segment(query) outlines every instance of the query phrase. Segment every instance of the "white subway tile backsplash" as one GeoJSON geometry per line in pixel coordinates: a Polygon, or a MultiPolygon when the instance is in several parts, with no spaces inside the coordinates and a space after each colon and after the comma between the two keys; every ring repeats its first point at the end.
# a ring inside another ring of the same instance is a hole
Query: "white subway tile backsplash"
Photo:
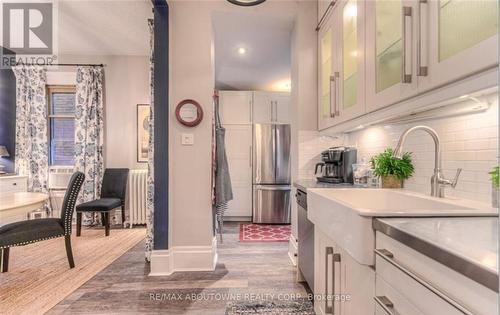
{"type": "MultiPolygon", "coordinates": [[[[454,178],[457,167],[463,169],[456,189],[446,188],[446,195],[456,197],[491,203],[491,185],[489,171],[498,164],[498,100],[493,98],[493,103],[489,110],[483,113],[440,119],[431,120],[410,124],[399,124],[369,128],[350,133],[346,137],[337,139],[321,137],[317,131],[299,131],[299,179],[314,179],[314,165],[320,161],[320,152],[332,146],[346,145],[358,147],[358,160],[364,157],[368,159],[389,147],[394,148],[402,132],[409,127],[416,125],[426,125],[435,129],[440,136],[443,161],[443,173],[448,178],[454,178]]],[[[415,176],[405,182],[405,189],[416,191],[427,194],[430,192],[430,178],[433,173],[434,165],[434,144],[431,138],[424,132],[416,132],[409,136],[405,145],[405,150],[412,152],[415,169],[415,176]]]]}
{"type": "MultiPolygon", "coordinates": [[[[443,172],[447,178],[454,178],[457,167],[463,170],[456,189],[446,188],[446,195],[491,203],[491,185],[489,173],[494,166],[498,164],[498,102],[495,98],[493,103],[489,110],[484,113],[418,122],[411,124],[400,124],[381,127],[375,127],[350,133],[346,145],[355,145],[358,149],[358,159],[364,156],[368,158],[382,151],[388,147],[394,147],[402,132],[409,127],[416,125],[426,125],[435,129],[440,136],[443,161],[443,172]]],[[[430,177],[433,173],[434,163],[434,144],[431,138],[423,132],[416,132],[409,136],[405,145],[405,150],[412,152],[415,169],[414,177],[406,181],[404,188],[428,194],[430,189],[430,177]]]]}

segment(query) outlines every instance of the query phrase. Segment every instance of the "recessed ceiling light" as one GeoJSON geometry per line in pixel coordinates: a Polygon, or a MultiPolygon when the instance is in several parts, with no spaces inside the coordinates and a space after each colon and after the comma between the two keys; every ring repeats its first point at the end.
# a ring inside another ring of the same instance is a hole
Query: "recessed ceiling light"
{"type": "Polygon", "coordinates": [[[239,49],[238,47],[238,53],[241,55],[245,55],[247,51],[246,50],[244,47],[240,47],[239,49]]]}

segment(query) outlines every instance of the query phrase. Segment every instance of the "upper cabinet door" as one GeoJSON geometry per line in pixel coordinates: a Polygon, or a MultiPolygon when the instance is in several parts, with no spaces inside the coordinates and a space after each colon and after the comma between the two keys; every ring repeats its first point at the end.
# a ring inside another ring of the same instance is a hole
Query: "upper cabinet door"
{"type": "Polygon", "coordinates": [[[415,56],[417,47],[415,37],[417,22],[415,17],[416,7],[416,2],[401,0],[377,0],[373,1],[366,1],[366,99],[367,111],[371,111],[400,101],[417,94],[417,82],[415,56]]]}
{"type": "Polygon", "coordinates": [[[221,120],[222,124],[252,124],[252,111],[253,93],[250,91],[220,91],[219,96],[219,107],[221,120]]]}
{"type": "Polygon", "coordinates": [[[258,91],[254,92],[253,121],[255,123],[290,123],[290,94],[283,92],[263,92],[258,91]]]}
{"type": "Polygon", "coordinates": [[[335,57],[334,43],[333,14],[329,14],[328,18],[322,25],[318,35],[318,126],[320,130],[330,127],[334,124],[333,118],[335,117],[333,94],[334,82],[333,69],[335,57]]]}
{"type": "Polygon", "coordinates": [[[365,40],[364,23],[365,1],[361,0],[343,0],[339,5],[335,12],[337,21],[335,28],[341,33],[339,37],[340,43],[339,47],[341,52],[337,57],[337,62],[334,68],[334,73],[336,97],[334,104],[336,114],[334,118],[335,123],[343,122],[361,115],[365,113],[365,85],[364,44],[365,40]]]}
{"type": "Polygon", "coordinates": [[[254,92],[253,120],[254,123],[269,123],[273,121],[274,115],[274,101],[271,93],[267,92],[254,92]]]}
{"type": "Polygon", "coordinates": [[[274,98],[274,112],[275,122],[282,123],[291,123],[290,114],[290,109],[291,105],[290,98],[290,94],[288,93],[275,93],[274,98]]]}
{"type": "Polygon", "coordinates": [[[418,48],[417,63],[419,79],[418,86],[420,92],[448,83],[498,65],[498,2],[490,0],[475,0],[471,1],[455,0],[420,0],[415,20],[418,22],[417,35],[417,44],[418,48]]]}

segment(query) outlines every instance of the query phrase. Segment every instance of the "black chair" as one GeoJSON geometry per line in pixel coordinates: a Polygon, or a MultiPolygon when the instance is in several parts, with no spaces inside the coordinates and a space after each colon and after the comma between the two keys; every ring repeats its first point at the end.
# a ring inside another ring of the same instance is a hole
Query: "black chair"
{"type": "Polygon", "coordinates": [[[0,229],[1,272],[7,272],[8,268],[10,247],[21,246],[41,241],[64,236],[67,256],[70,268],[75,267],[71,246],[71,239],[72,217],[79,192],[83,184],[85,178],[84,174],[80,172],[76,172],[72,176],[69,182],[67,190],[63,201],[60,218],[48,218],[38,219],[16,222],[2,226],[0,229]]]}
{"type": "Polygon", "coordinates": [[[80,204],[76,206],[77,220],[77,236],[81,236],[82,212],[100,212],[103,225],[105,226],[105,235],[109,237],[110,223],[109,214],[111,210],[121,207],[122,224],[125,220],[125,197],[128,177],[129,169],[113,168],[109,168],[104,171],[103,181],[101,189],[101,198],[88,202],[80,204]]]}

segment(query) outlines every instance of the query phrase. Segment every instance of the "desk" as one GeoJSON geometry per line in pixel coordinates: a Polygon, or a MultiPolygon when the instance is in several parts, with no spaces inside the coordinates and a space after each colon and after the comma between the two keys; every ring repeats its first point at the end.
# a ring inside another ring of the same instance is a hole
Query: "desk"
{"type": "Polygon", "coordinates": [[[48,194],[41,193],[23,192],[14,192],[12,193],[8,193],[0,194],[0,226],[13,222],[27,219],[27,213],[40,208],[47,202],[49,198],[48,194]]]}

